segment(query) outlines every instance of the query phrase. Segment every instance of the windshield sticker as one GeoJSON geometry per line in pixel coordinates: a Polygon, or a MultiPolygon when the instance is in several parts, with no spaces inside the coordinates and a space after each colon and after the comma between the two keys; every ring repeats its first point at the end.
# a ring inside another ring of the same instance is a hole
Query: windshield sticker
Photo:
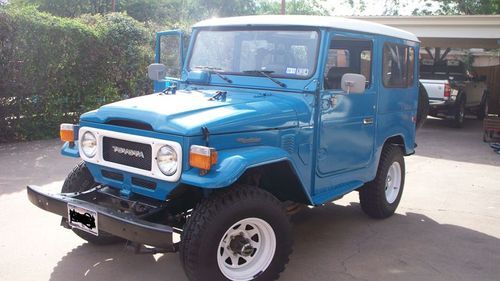
{"type": "Polygon", "coordinates": [[[296,73],[298,75],[303,76],[307,76],[309,72],[308,68],[297,68],[296,73]]]}
{"type": "Polygon", "coordinates": [[[287,67],[286,70],[286,74],[294,74],[292,75],[296,74],[297,70],[296,68],[287,67]]]}

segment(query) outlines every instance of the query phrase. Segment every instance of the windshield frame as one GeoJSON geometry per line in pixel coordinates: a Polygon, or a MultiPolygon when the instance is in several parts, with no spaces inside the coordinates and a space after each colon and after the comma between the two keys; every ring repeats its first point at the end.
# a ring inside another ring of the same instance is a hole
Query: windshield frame
{"type": "MultiPolygon", "coordinates": [[[[312,66],[312,70],[308,76],[303,76],[301,77],[297,76],[283,75],[272,73],[268,74],[273,78],[299,80],[308,80],[315,76],[318,67],[318,63],[322,38],[321,37],[322,33],[319,27],[309,26],[290,26],[286,25],[270,26],[257,26],[228,26],[206,27],[202,27],[196,28],[192,44],[190,47],[189,53],[187,57],[185,67],[188,72],[195,70],[195,68],[191,69],[190,64],[191,60],[199,33],[205,31],[309,31],[316,32],[317,36],[316,49],[312,66]]],[[[264,76],[241,72],[214,71],[221,74],[239,76],[262,77],[264,76]]]]}

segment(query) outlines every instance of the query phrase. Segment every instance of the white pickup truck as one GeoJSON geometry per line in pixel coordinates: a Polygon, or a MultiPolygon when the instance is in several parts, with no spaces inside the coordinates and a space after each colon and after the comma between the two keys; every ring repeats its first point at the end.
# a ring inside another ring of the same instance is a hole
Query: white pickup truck
{"type": "Polygon", "coordinates": [[[423,59],[421,64],[420,73],[420,81],[428,93],[429,99],[429,115],[436,117],[452,118],[454,127],[463,127],[465,114],[469,112],[475,114],[478,119],[483,119],[487,110],[487,99],[488,91],[485,77],[479,77],[471,78],[466,72],[463,62],[456,60],[446,60],[435,63],[431,60],[423,59]]]}

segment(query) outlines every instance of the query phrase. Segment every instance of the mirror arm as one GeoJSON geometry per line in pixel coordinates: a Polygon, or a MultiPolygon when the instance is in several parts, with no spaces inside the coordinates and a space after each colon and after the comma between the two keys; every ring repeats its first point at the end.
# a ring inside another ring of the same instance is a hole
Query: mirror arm
{"type": "Polygon", "coordinates": [[[345,81],[345,85],[347,88],[347,94],[351,93],[350,92],[351,87],[354,87],[355,86],[355,82],[353,81],[345,81]]]}

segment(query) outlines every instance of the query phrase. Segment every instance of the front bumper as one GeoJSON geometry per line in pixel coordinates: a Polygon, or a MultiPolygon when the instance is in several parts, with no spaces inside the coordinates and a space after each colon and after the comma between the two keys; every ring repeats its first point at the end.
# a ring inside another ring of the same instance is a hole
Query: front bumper
{"type": "Polygon", "coordinates": [[[40,187],[34,186],[27,186],[27,193],[29,200],[35,205],[42,209],[67,218],[68,214],[67,203],[75,205],[88,209],[96,211],[98,218],[98,229],[104,231],[127,240],[141,244],[149,245],[165,249],[172,249],[176,248],[176,244],[172,240],[172,234],[181,232],[167,225],[150,222],[130,213],[124,213],[89,201],[107,195],[97,194],[97,189],[89,192],[65,194],[62,193],[54,194],[43,191],[40,187]]]}

